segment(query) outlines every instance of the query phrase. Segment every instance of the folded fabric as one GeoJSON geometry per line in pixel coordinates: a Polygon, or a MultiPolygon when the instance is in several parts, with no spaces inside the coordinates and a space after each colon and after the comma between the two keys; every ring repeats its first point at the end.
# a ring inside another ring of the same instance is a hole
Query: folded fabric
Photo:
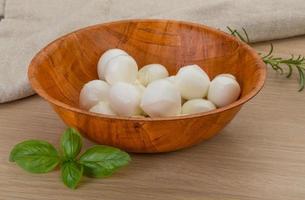
{"type": "Polygon", "coordinates": [[[268,0],[264,1],[256,0],[191,0],[187,1],[183,0],[111,0],[38,0],[0,0],[0,14],[3,13],[1,5],[5,5],[4,12],[4,18],[0,22],[0,102],[6,102],[28,96],[34,93],[29,84],[27,77],[27,68],[31,59],[39,49],[57,37],[66,33],[85,26],[120,19],[143,18],[162,18],[175,19],[200,23],[209,25],[224,30],[229,26],[239,29],[243,27],[247,30],[252,41],[258,41],[289,37],[305,33],[305,5],[303,0],[294,0],[290,1],[282,0],[268,0]]]}
{"type": "Polygon", "coordinates": [[[0,19],[2,19],[4,15],[4,8],[5,4],[4,6],[5,2],[4,0],[0,0],[0,19]]]}

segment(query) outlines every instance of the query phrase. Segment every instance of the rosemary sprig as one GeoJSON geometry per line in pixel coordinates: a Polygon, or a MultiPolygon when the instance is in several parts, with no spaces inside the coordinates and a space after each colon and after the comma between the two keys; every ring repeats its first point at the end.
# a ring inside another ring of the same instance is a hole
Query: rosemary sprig
{"type": "MultiPolygon", "coordinates": [[[[277,57],[273,55],[273,53],[274,48],[271,42],[269,52],[266,54],[259,53],[259,54],[262,58],[263,62],[268,66],[269,66],[274,70],[278,72],[280,72],[280,74],[284,74],[284,70],[283,67],[285,66],[287,67],[286,78],[290,78],[292,74],[294,69],[298,71],[299,77],[299,91],[302,91],[305,87],[305,57],[300,55],[296,57],[292,54],[290,58],[288,58],[277,57]]],[[[236,29],[233,29],[229,27],[226,28],[229,30],[230,34],[238,38],[242,41],[250,44],[250,40],[248,35],[245,29],[243,27],[242,29],[243,33],[238,32],[236,29]]]]}
{"type": "Polygon", "coordinates": [[[227,26],[227,28],[230,32],[230,34],[238,38],[244,42],[249,43],[250,43],[250,40],[247,33],[245,29],[243,27],[242,29],[244,36],[242,36],[235,28],[234,30],[227,26]],[[246,38],[243,37],[245,36],[246,38]]]}

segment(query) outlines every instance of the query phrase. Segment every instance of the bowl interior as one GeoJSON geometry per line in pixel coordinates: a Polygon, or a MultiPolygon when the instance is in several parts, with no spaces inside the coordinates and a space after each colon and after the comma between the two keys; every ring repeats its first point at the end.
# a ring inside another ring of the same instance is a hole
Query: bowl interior
{"type": "Polygon", "coordinates": [[[221,73],[230,73],[236,76],[241,86],[242,90],[241,99],[248,98],[250,94],[256,93],[262,86],[265,71],[257,56],[247,45],[243,44],[229,35],[205,26],[183,22],[163,20],[130,20],[98,25],[82,29],[62,37],[53,42],[36,55],[32,62],[29,71],[29,77],[35,90],[46,98],[51,98],[70,106],[77,108],[79,107],[79,93],[83,85],[90,80],[97,79],[97,62],[102,53],[111,48],[119,48],[124,50],[134,57],[140,68],[146,64],[159,63],[167,67],[170,74],[174,74],[183,66],[189,64],[197,64],[203,68],[211,78],[221,73]]]}

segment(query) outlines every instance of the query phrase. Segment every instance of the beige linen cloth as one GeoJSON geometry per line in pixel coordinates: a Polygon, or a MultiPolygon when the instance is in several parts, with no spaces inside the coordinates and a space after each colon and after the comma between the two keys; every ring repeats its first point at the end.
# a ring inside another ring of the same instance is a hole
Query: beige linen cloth
{"type": "Polygon", "coordinates": [[[31,59],[39,49],[57,37],[66,33],[85,26],[121,19],[138,18],[164,18],[191,21],[205,24],[225,30],[226,25],[236,28],[245,27],[253,41],[260,41],[293,36],[305,33],[305,4],[304,0],[205,0],[0,0],[0,16],[4,16],[0,22],[0,102],[6,102],[28,96],[34,93],[29,84],[27,77],[27,67],[31,59]]]}

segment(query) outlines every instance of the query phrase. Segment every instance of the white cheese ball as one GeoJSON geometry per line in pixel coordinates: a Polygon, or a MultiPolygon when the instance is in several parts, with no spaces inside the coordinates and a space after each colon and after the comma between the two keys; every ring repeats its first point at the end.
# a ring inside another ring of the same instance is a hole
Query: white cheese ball
{"type": "Polygon", "coordinates": [[[175,76],[173,75],[168,77],[167,77],[163,80],[166,80],[174,84],[175,84],[175,76]]]}
{"type": "MultiPolygon", "coordinates": [[[[141,99],[142,97],[142,96],[146,88],[147,87],[144,87],[137,79],[135,83],[136,84],[134,84],[140,93],[141,99]]],[[[142,109],[141,107],[140,110],[141,110],[140,115],[137,116],[147,116],[147,115],[142,109]]]]}
{"type": "Polygon", "coordinates": [[[206,96],[209,88],[210,82],[210,80],[207,74],[197,65],[187,65],[189,66],[182,67],[178,72],[175,78],[175,83],[176,85],[179,89],[183,98],[189,100],[189,99],[202,98],[206,96]]]}
{"type": "Polygon", "coordinates": [[[137,79],[134,84],[137,88],[141,94],[141,97],[143,93],[146,88],[146,87],[141,84],[137,79]]]}
{"type": "Polygon", "coordinates": [[[136,85],[136,86],[139,91],[141,95],[141,97],[144,92],[146,88],[142,85],[136,85]]]}
{"type": "Polygon", "coordinates": [[[129,83],[119,82],[112,85],[109,91],[109,102],[110,106],[118,116],[131,116],[138,115],[141,113],[140,104],[141,96],[140,92],[136,86],[129,83]]]}
{"type": "Polygon", "coordinates": [[[141,107],[144,111],[146,113],[151,117],[160,117],[175,116],[180,114],[181,110],[181,96],[179,91],[173,84],[166,80],[161,79],[163,80],[157,80],[149,84],[145,90],[142,97],[141,103],[141,107]]]}
{"type": "Polygon", "coordinates": [[[226,77],[231,78],[235,80],[236,80],[236,77],[234,75],[227,73],[223,74],[220,74],[215,77],[215,78],[218,77],[226,77]]]}
{"type": "Polygon", "coordinates": [[[113,58],[114,58],[120,55],[128,55],[127,52],[124,51],[120,49],[110,49],[103,53],[98,62],[97,71],[98,71],[98,75],[99,79],[104,80],[105,80],[105,75],[104,77],[106,67],[108,62],[113,58]]]}
{"type": "Polygon", "coordinates": [[[185,102],[182,107],[182,114],[192,114],[197,113],[210,111],[216,109],[216,107],[211,101],[203,99],[193,99],[185,102]]]}
{"type": "Polygon", "coordinates": [[[150,65],[146,65],[139,70],[138,75],[138,79],[142,85],[146,86],[153,81],[160,79],[166,78],[169,75],[167,70],[163,65],[159,64],[148,64],[150,65]]]}
{"type": "MultiPolygon", "coordinates": [[[[167,77],[164,79],[162,79],[168,81],[173,84],[174,84],[175,87],[177,87],[176,83],[175,85],[175,77],[177,77],[173,75],[168,77],[167,77]]],[[[182,97],[181,98],[181,102],[182,104],[186,102],[187,100],[182,97]]]]}
{"type": "Polygon", "coordinates": [[[100,101],[107,101],[108,97],[108,93],[110,86],[105,82],[101,80],[94,80],[85,84],[82,89],[80,93],[79,101],[80,107],[87,110],[91,108],[91,107],[95,105],[100,101]]]}
{"type": "Polygon", "coordinates": [[[222,107],[227,105],[237,100],[240,94],[241,90],[240,86],[236,80],[226,76],[219,76],[214,78],[211,82],[208,94],[208,100],[212,101],[217,107],[222,107]]]}
{"type": "Polygon", "coordinates": [[[137,77],[138,70],[138,66],[136,62],[131,56],[125,55],[121,55],[112,59],[107,63],[105,71],[105,77],[106,81],[110,84],[114,84],[120,82],[133,83],[136,81],[137,77]]]}
{"type": "Polygon", "coordinates": [[[101,101],[99,103],[92,107],[89,111],[92,112],[101,114],[112,115],[116,115],[115,113],[107,102],[101,101]]]}

